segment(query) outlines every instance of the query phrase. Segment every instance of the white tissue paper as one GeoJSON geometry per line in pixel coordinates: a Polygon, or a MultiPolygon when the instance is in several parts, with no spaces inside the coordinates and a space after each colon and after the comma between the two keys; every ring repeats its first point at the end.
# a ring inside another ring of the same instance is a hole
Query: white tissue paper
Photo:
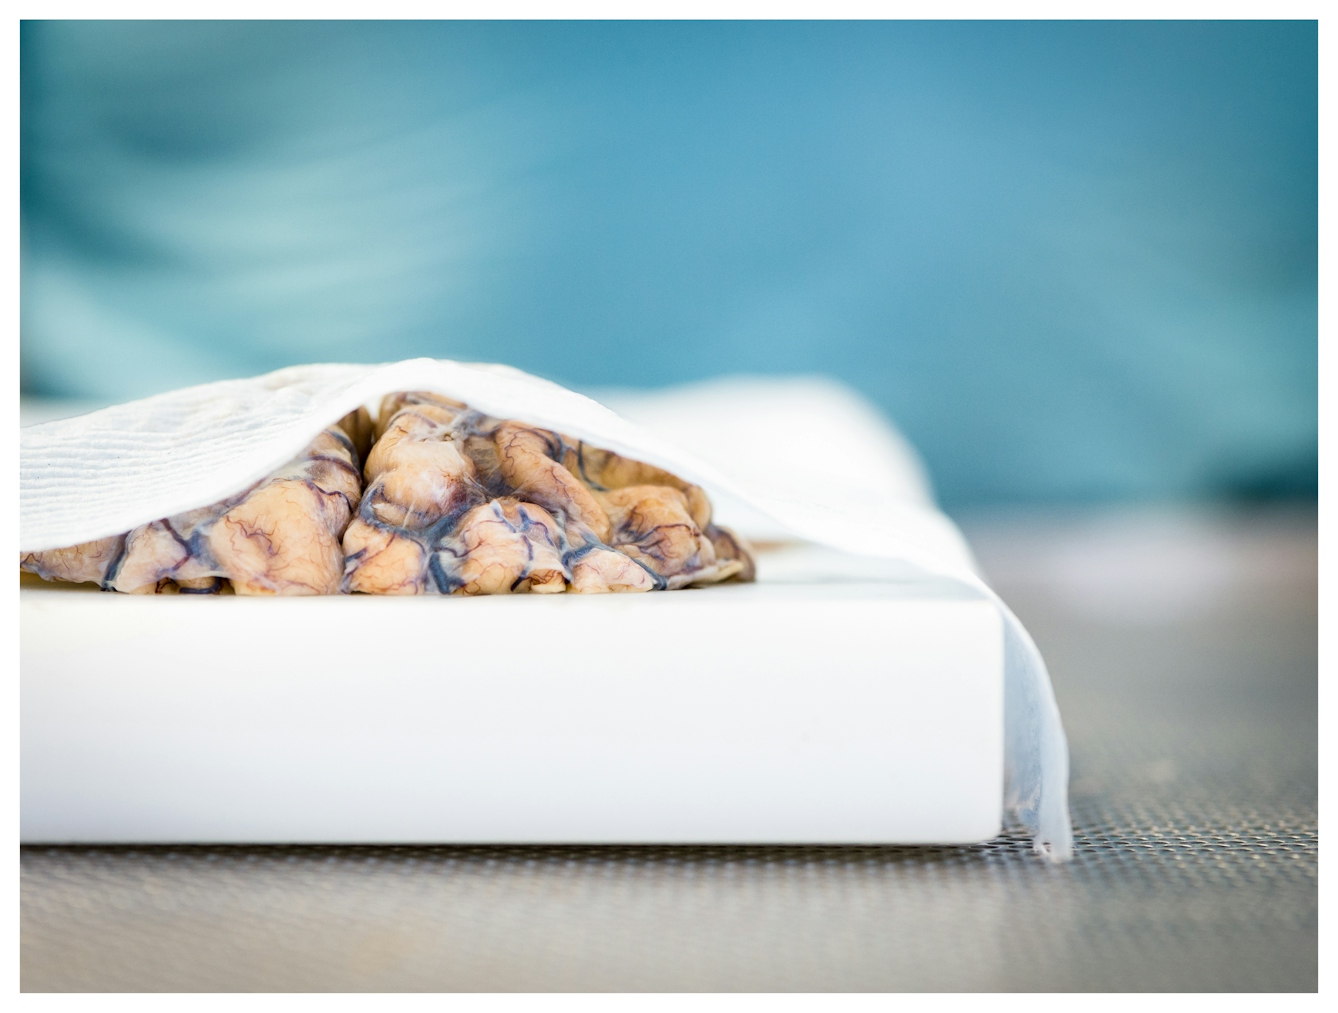
{"type": "Polygon", "coordinates": [[[1037,850],[1059,861],[1071,855],[1072,839],[1067,803],[1068,751],[1044,659],[1020,622],[979,576],[960,532],[933,504],[912,451],[869,410],[867,419],[833,395],[827,411],[855,412],[847,422],[867,427],[877,452],[902,464],[896,469],[863,468],[852,450],[805,429],[804,405],[825,397],[822,385],[803,380],[796,390],[796,413],[783,433],[749,410],[747,386],[702,384],[692,394],[714,405],[713,425],[720,425],[720,398],[729,397],[734,437],[721,445],[756,447],[756,453],[711,461],[712,434],[686,431],[682,396],[675,401],[674,439],[664,438],[653,397],[626,402],[644,426],[633,423],[595,400],[509,367],[418,358],[384,365],[324,364],[293,367],[259,377],[197,386],[20,430],[20,548],[23,553],[59,548],[125,532],[139,525],[218,501],[257,481],[297,455],[324,427],[361,405],[375,405],[385,393],[415,390],[444,394],[489,414],[552,429],[663,468],[707,489],[718,520],[753,538],[798,538],[860,557],[890,560],[983,593],[998,609],[1004,624],[1005,806],[1033,833],[1037,850]],[[814,448],[797,455],[791,439],[814,448]]]}

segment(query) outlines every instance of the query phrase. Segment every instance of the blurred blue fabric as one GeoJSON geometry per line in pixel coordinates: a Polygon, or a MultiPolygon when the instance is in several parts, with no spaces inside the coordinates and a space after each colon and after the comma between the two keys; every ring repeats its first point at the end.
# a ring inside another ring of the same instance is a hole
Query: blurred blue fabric
{"type": "Polygon", "coordinates": [[[945,504],[1314,494],[1317,456],[1317,31],[1315,23],[32,23],[22,26],[22,378],[27,393],[116,399],[308,361],[381,361],[417,355],[504,361],[579,388],[662,385],[729,373],[826,373],[852,384],[889,413],[923,452],[945,504]]]}

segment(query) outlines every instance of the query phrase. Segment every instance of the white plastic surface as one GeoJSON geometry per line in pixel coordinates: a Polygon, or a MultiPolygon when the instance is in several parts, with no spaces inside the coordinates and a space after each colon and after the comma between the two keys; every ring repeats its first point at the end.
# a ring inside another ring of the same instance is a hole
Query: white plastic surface
{"type": "Polygon", "coordinates": [[[21,591],[22,839],[26,842],[801,842],[964,843],[989,839],[1000,827],[1003,792],[1003,641],[1000,615],[992,603],[940,583],[768,583],[651,595],[575,597],[248,599],[118,595],[40,588],[21,591]]]}

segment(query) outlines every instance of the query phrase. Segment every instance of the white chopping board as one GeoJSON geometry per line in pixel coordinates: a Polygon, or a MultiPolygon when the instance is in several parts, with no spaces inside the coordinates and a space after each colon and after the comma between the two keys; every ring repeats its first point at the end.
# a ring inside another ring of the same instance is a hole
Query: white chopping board
{"type": "Polygon", "coordinates": [[[917,579],[821,549],[762,553],[760,583],[645,595],[259,599],[234,597],[126,596],[72,588],[23,587],[20,596],[21,714],[21,835],[24,842],[968,843],[991,838],[1000,829],[1003,774],[1003,668],[1001,618],[991,603],[947,582],[917,579]]]}

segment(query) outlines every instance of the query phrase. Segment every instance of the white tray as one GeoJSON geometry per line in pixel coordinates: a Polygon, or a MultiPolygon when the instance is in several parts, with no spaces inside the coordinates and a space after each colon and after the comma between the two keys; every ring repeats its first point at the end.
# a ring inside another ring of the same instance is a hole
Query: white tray
{"type": "Polygon", "coordinates": [[[782,553],[764,563],[765,583],[646,595],[501,597],[469,599],[340,597],[278,600],[128,596],[42,587],[21,590],[21,835],[24,842],[500,842],[967,843],[991,838],[1000,827],[1003,774],[1002,626],[995,606],[947,583],[860,573],[863,563],[816,569],[782,553]]]}

